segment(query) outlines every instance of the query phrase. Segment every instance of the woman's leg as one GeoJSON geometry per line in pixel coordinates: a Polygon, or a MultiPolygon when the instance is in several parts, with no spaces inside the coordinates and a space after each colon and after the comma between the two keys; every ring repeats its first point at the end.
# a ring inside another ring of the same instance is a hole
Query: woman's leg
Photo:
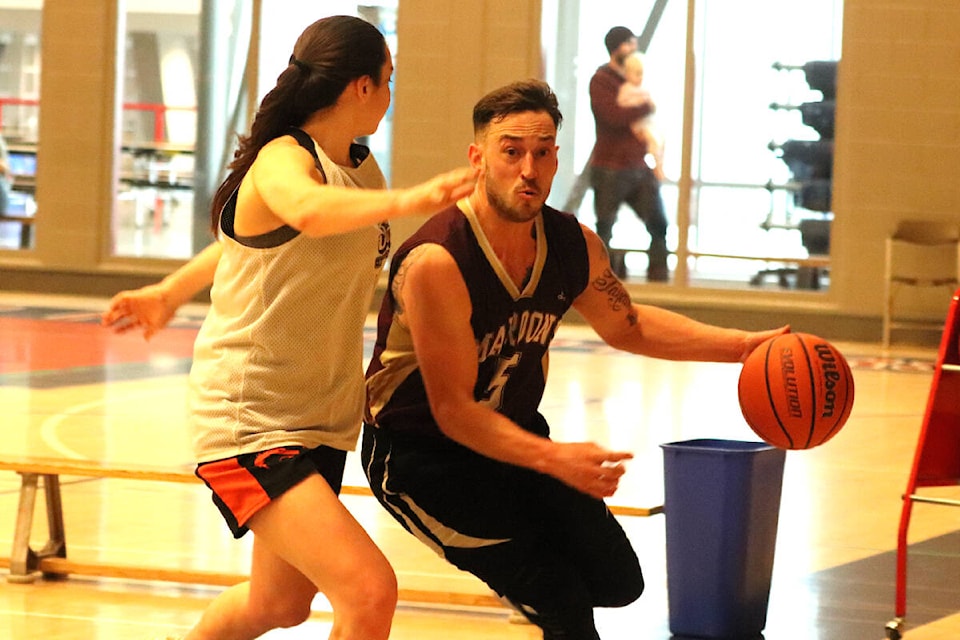
{"type": "Polygon", "coordinates": [[[216,598],[205,611],[197,625],[185,636],[184,640],[251,640],[274,628],[294,626],[306,620],[317,589],[301,572],[268,549],[255,537],[253,545],[253,557],[250,580],[230,587],[216,598]],[[267,584],[283,584],[284,588],[271,591],[260,586],[267,584]]]}
{"type": "Polygon", "coordinates": [[[307,619],[313,598],[318,590],[324,593],[334,609],[334,623],[330,639],[384,639],[388,637],[397,598],[396,578],[388,561],[340,501],[321,476],[312,475],[260,510],[248,524],[255,537],[250,581],[230,588],[214,601],[185,640],[253,640],[272,628],[293,626],[307,619]]]}

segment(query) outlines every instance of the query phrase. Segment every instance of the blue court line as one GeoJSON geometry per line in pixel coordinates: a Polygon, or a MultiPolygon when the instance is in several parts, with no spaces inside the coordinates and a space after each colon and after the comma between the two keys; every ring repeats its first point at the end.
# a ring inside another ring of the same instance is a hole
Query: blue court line
{"type": "Polygon", "coordinates": [[[155,361],[122,363],[60,369],[0,374],[0,387],[21,387],[42,390],[75,386],[147,379],[173,375],[186,375],[190,371],[192,358],[172,358],[166,357],[161,362],[155,361]]]}

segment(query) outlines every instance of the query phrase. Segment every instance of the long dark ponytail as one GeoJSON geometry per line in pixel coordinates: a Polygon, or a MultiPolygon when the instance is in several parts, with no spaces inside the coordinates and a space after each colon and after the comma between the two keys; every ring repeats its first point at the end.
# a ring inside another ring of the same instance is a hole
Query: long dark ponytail
{"type": "Polygon", "coordinates": [[[379,84],[382,67],[386,60],[386,45],[383,35],[370,23],[352,16],[333,16],[316,21],[305,29],[296,42],[287,68],[279,75],[275,87],[263,98],[247,136],[240,136],[238,147],[228,168],[230,172],[214,195],[211,211],[211,223],[214,234],[218,231],[220,212],[234,191],[240,184],[262,147],[291,127],[301,126],[314,112],[334,105],[350,81],[369,75],[375,84],[379,84]]]}

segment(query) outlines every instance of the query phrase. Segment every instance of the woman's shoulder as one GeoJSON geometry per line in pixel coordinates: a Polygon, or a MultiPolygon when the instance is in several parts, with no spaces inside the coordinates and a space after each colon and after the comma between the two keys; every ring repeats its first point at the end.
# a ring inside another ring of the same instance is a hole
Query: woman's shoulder
{"type": "Polygon", "coordinates": [[[268,158],[272,156],[276,156],[290,153],[291,150],[302,147],[291,135],[281,135],[269,141],[262,146],[257,154],[257,159],[268,158]]]}
{"type": "Polygon", "coordinates": [[[314,165],[328,159],[321,149],[309,136],[305,136],[303,140],[299,140],[292,135],[284,134],[269,141],[260,148],[254,161],[254,165],[278,167],[282,168],[302,165],[309,163],[314,165]]]}

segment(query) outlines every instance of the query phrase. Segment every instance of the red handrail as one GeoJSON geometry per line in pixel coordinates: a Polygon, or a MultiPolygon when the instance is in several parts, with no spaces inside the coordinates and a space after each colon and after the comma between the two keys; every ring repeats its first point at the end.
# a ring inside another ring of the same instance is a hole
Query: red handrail
{"type": "MultiPolygon", "coordinates": [[[[167,111],[195,111],[197,107],[189,106],[174,106],[152,103],[140,103],[128,102],[123,104],[123,109],[131,111],[151,111],[154,116],[153,142],[159,143],[164,141],[164,117],[167,111]]],[[[3,107],[7,105],[16,106],[39,106],[39,99],[34,99],[11,97],[0,97],[0,130],[2,130],[3,122],[3,107]]]]}

